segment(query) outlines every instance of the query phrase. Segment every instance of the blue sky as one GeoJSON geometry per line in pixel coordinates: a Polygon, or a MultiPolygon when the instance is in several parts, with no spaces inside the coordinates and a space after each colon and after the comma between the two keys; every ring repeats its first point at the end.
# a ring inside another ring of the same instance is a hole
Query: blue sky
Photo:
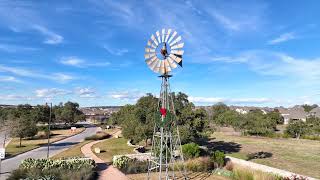
{"type": "Polygon", "coordinates": [[[35,104],[49,102],[58,103],[70,100],[79,102],[81,106],[110,105],[121,105],[134,102],[139,97],[148,92],[159,94],[160,81],[155,73],[149,70],[144,61],[144,47],[151,34],[162,28],[173,28],[181,34],[185,43],[184,67],[175,69],[171,81],[172,90],[186,92],[196,105],[208,105],[220,102],[237,105],[274,106],[288,106],[305,103],[320,103],[320,26],[319,22],[320,16],[320,2],[315,0],[306,2],[298,1],[203,1],[146,1],[106,1],[99,0],[77,1],[28,1],[2,0],[0,4],[0,104],[11,104],[28,103],[35,104]]]}

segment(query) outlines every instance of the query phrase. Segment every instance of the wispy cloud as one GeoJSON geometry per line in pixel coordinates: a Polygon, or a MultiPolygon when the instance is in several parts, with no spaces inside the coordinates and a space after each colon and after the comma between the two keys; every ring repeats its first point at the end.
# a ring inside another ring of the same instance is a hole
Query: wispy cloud
{"type": "Polygon", "coordinates": [[[34,78],[38,78],[47,79],[63,83],[67,82],[74,79],[76,78],[72,76],[64,73],[58,72],[59,73],[45,74],[41,73],[27,69],[22,68],[18,67],[14,67],[2,65],[0,63],[0,72],[5,72],[13,74],[18,76],[34,78]]]}
{"type": "Polygon", "coordinates": [[[229,98],[211,97],[192,97],[192,96],[188,98],[189,100],[190,101],[196,103],[215,103],[222,102],[228,104],[260,104],[273,102],[273,100],[268,98],[229,98]]]}
{"type": "Polygon", "coordinates": [[[69,57],[62,57],[59,62],[62,64],[71,66],[83,68],[88,67],[103,67],[108,66],[111,64],[108,62],[96,62],[90,63],[83,59],[77,58],[79,57],[71,56],[69,57]]]}
{"type": "Polygon", "coordinates": [[[31,100],[35,99],[33,97],[25,96],[18,95],[12,94],[8,94],[10,95],[0,95],[0,99],[4,101],[19,101],[19,102],[27,100],[31,100]]]}
{"type": "Polygon", "coordinates": [[[66,95],[72,93],[69,91],[65,90],[56,88],[52,88],[48,89],[44,88],[45,89],[39,89],[35,90],[35,96],[41,98],[53,98],[57,96],[66,95]]]}
{"type": "Polygon", "coordinates": [[[38,50],[38,48],[28,47],[21,46],[17,45],[7,44],[0,44],[0,51],[6,51],[4,52],[14,53],[24,51],[34,51],[38,50]]]}
{"type": "Polygon", "coordinates": [[[96,98],[98,97],[95,90],[91,88],[83,88],[77,87],[79,88],[75,88],[75,92],[78,96],[79,94],[79,97],[84,98],[96,98]]]}
{"type": "Polygon", "coordinates": [[[113,48],[108,45],[103,45],[103,47],[106,51],[107,49],[107,52],[113,55],[120,56],[121,56],[129,52],[129,50],[124,48],[113,48]]]}
{"type": "Polygon", "coordinates": [[[18,83],[22,82],[22,81],[16,78],[17,77],[9,76],[0,76],[0,82],[13,82],[18,83]]]}
{"type": "Polygon", "coordinates": [[[269,41],[268,40],[268,44],[272,45],[284,42],[295,39],[298,37],[292,32],[288,32],[290,33],[286,33],[282,34],[278,37],[269,41]]]}
{"type": "Polygon", "coordinates": [[[132,90],[134,91],[118,91],[109,93],[111,98],[116,99],[128,101],[135,101],[139,99],[141,97],[145,95],[145,93],[143,93],[137,90],[132,90]]]}
{"type": "Polygon", "coordinates": [[[46,36],[46,40],[43,42],[46,44],[58,44],[62,43],[64,38],[60,35],[53,32],[47,29],[46,27],[38,25],[33,25],[32,27],[36,30],[40,32],[41,33],[46,36]]]}
{"type": "Polygon", "coordinates": [[[317,67],[320,67],[320,58],[309,59],[307,58],[296,58],[287,54],[279,52],[260,50],[253,50],[240,53],[235,56],[224,56],[220,57],[208,58],[202,61],[198,61],[198,63],[211,63],[215,62],[234,63],[239,63],[246,64],[249,68],[249,69],[262,75],[276,76],[280,76],[290,78],[294,78],[300,81],[311,83],[317,82],[320,78],[320,69],[317,67]]]}

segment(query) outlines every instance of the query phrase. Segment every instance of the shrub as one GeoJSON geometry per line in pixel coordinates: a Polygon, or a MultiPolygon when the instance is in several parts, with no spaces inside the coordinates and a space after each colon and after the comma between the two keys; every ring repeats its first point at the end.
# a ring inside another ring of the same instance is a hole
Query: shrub
{"type": "Polygon", "coordinates": [[[125,167],[122,171],[127,174],[144,173],[146,173],[148,170],[148,161],[140,161],[136,159],[130,159],[126,168],[125,167]]]}
{"type": "Polygon", "coordinates": [[[130,160],[131,159],[126,156],[121,156],[113,160],[113,166],[117,167],[118,169],[122,169],[127,167],[130,160]]]}
{"type": "Polygon", "coordinates": [[[220,168],[224,166],[225,162],[225,156],[224,152],[220,151],[219,152],[218,150],[214,152],[211,158],[211,161],[214,163],[215,167],[219,167],[220,168]]]}
{"type": "Polygon", "coordinates": [[[111,137],[111,135],[106,133],[100,132],[99,132],[96,134],[85,138],[85,140],[101,140],[106,139],[111,137]]]}
{"type": "Polygon", "coordinates": [[[95,167],[95,162],[91,159],[84,159],[74,158],[66,160],[62,160],[42,159],[36,159],[28,158],[24,160],[23,160],[19,167],[19,168],[24,169],[40,169],[44,170],[51,169],[57,169],[72,170],[76,170],[84,168],[91,168],[91,169],[95,167]]]}
{"type": "Polygon", "coordinates": [[[175,165],[174,169],[177,170],[181,170],[185,167],[187,171],[198,172],[207,172],[214,169],[212,168],[214,167],[209,157],[198,157],[200,158],[189,159],[182,164],[181,162],[176,164],[175,165]]]}
{"type": "Polygon", "coordinates": [[[188,143],[190,144],[185,144],[182,146],[182,150],[184,157],[188,158],[199,157],[200,153],[200,149],[198,145],[194,143],[188,143]]]}

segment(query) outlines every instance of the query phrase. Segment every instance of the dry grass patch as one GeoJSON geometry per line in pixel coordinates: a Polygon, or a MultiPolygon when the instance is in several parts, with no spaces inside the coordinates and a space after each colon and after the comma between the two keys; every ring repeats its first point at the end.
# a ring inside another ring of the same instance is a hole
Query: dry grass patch
{"type": "Polygon", "coordinates": [[[270,166],[277,168],[286,170],[291,171],[296,173],[313,177],[320,178],[320,145],[319,141],[308,140],[302,139],[298,140],[294,139],[278,139],[262,137],[238,136],[226,135],[220,132],[217,132],[212,135],[212,139],[211,143],[214,148],[222,149],[227,148],[228,155],[246,160],[247,154],[260,152],[260,151],[272,153],[272,157],[261,159],[255,159],[251,160],[251,161],[270,166]],[[237,145],[237,148],[234,146],[237,145]]]}
{"type": "MultiPolygon", "coordinates": [[[[230,178],[228,178],[214,174],[210,173],[200,172],[188,172],[187,175],[190,180],[227,180],[230,178]]],[[[139,174],[134,174],[126,175],[129,179],[136,180],[145,180],[147,176],[147,173],[143,173],[139,174]]],[[[158,178],[158,173],[151,173],[151,179],[153,180],[157,180],[158,178]]],[[[184,178],[181,173],[177,173],[177,179],[179,180],[183,180],[184,178]]]]}

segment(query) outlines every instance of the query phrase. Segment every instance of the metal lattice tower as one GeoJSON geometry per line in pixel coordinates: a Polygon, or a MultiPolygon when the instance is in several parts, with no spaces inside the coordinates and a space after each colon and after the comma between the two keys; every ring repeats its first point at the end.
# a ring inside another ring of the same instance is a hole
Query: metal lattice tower
{"type": "Polygon", "coordinates": [[[170,75],[161,75],[162,81],[160,96],[158,105],[161,113],[159,114],[158,119],[155,124],[152,142],[151,155],[149,159],[148,168],[148,179],[151,179],[151,172],[156,172],[159,180],[164,179],[173,179],[182,178],[187,179],[186,172],[184,166],[184,159],[182,151],[181,144],[178,127],[176,123],[176,118],[173,99],[171,95],[170,89],[169,80],[170,75]]]}
{"type": "Polygon", "coordinates": [[[187,179],[186,172],[184,166],[184,161],[178,127],[176,121],[176,116],[174,106],[174,101],[172,96],[169,82],[169,78],[173,76],[168,74],[179,65],[182,67],[182,56],[184,52],[182,49],[184,45],[181,36],[178,36],[176,31],[169,29],[162,29],[162,31],[157,31],[156,36],[152,34],[151,38],[148,41],[145,50],[145,56],[146,62],[150,69],[157,73],[159,73],[162,80],[161,89],[159,99],[158,108],[159,112],[157,113],[155,118],[156,120],[153,133],[151,154],[148,160],[148,172],[147,179],[151,179],[151,173],[156,172],[159,180],[165,179],[166,180],[180,178],[187,179]]]}

